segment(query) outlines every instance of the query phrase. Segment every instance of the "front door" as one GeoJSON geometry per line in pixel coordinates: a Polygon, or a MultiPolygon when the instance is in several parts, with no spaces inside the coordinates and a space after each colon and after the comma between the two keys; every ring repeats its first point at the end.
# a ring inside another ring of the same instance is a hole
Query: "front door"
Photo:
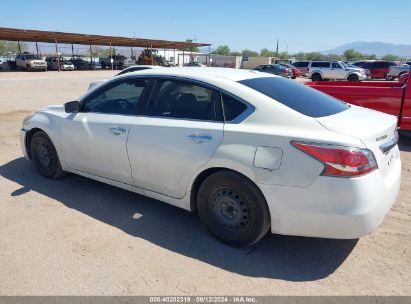
{"type": "Polygon", "coordinates": [[[164,79],[157,81],[146,109],[142,116],[135,117],[131,125],[127,147],[134,180],[137,186],[155,192],[181,199],[185,194],[190,180],[194,172],[206,163],[221,143],[223,136],[223,122],[219,92],[204,86],[185,81],[164,79]]]}
{"type": "Polygon", "coordinates": [[[117,181],[133,185],[132,175],[127,153],[127,138],[131,123],[135,117],[137,107],[145,87],[147,80],[129,78],[107,84],[83,100],[81,112],[69,116],[62,121],[61,130],[61,144],[64,160],[68,167],[80,171],[117,181]]]}

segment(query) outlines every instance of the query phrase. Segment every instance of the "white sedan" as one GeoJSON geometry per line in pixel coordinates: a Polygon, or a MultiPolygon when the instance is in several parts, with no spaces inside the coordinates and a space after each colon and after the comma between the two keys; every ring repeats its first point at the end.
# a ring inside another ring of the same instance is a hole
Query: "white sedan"
{"type": "Polygon", "coordinates": [[[21,141],[24,154],[32,162],[39,173],[48,178],[57,178],[68,172],[77,174],[154,198],[197,213],[205,226],[219,240],[232,245],[250,245],[262,238],[269,231],[280,234],[333,238],[357,238],[372,231],[380,224],[396,199],[400,188],[401,164],[397,140],[397,122],[395,117],[360,107],[349,105],[313,89],[283,78],[255,71],[215,68],[169,68],[141,71],[118,76],[89,91],[77,101],[45,108],[26,118],[21,129],[21,141]]]}

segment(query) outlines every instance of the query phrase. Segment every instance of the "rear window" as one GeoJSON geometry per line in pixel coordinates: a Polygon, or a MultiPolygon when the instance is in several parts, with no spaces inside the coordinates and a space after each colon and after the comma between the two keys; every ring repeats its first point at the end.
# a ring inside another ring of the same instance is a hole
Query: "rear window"
{"type": "Polygon", "coordinates": [[[348,109],[349,105],[337,99],[305,85],[299,84],[289,80],[279,77],[262,77],[240,81],[238,82],[257,91],[273,99],[298,112],[307,116],[314,117],[322,117],[336,114],[344,111],[348,109]]]}

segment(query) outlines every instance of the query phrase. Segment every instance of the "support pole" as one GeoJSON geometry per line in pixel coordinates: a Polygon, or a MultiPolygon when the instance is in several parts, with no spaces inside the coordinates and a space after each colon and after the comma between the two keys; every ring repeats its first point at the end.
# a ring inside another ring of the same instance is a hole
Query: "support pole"
{"type": "Polygon", "coordinates": [[[208,57],[209,63],[208,61],[208,66],[211,66],[211,53],[210,55],[211,51],[210,44],[208,47],[208,57]]]}
{"type": "Polygon", "coordinates": [[[175,59],[176,53],[176,49],[174,49],[174,53],[173,62],[174,67],[176,64],[176,57],[175,59]]]}
{"type": "Polygon", "coordinates": [[[112,51],[112,45],[110,41],[110,56],[111,70],[115,69],[114,68],[113,64],[112,51]]]}
{"type": "Polygon", "coordinates": [[[153,50],[152,45],[150,45],[151,53],[151,65],[153,66],[154,65],[154,61],[153,50]]]}
{"type": "Polygon", "coordinates": [[[132,60],[133,56],[133,47],[131,45],[131,55],[130,57],[132,60]]]}
{"type": "Polygon", "coordinates": [[[92,47],[90,43],[89,47],[90,53],[90,70],[94,69],[93,68],[93,62],[92,51],[92,47]]]}
{"type": "Polygon", "coordinates": [[[182,53],[183,61],[183,68],[185,64],[185,52],[183,48],[183,55],[182,53]]]}
{"type": "Polygon", "coordinates": [[[56,38],[55,40],[55,44],[57,59],[58,71],[59,73],[61,69],[60,68],[60,59],[58,49],[58,43],[56,38]]]}
{"type": "Polygon", "coordinates": [[[37,57],[39,57],[39,51],[38,47],[38,43],[36,40],[35,45],[36,43],[36,49],[37,57]]]}
{"type": "Polygon", "coordinates": [[[20,41],[18,41],[18,44],[19,54],[21,54],[21,50],[20,41]]]}
{"type": "Polygon", "coordinates": [[[72,52],[72,58],[74,58],[74,47],[72,42],[71,46],[72,52]]]}

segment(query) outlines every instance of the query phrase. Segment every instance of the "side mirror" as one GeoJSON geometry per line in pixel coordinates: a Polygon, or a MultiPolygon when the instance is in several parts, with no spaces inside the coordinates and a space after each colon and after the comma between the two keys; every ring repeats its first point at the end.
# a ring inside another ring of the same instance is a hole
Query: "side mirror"
{"type": "Polygon", "coordinates": [[[64,104],[64,108],[66,113],[76,113],[80,111],[80,103],[77,101],[72,101],[64,104]]]}

